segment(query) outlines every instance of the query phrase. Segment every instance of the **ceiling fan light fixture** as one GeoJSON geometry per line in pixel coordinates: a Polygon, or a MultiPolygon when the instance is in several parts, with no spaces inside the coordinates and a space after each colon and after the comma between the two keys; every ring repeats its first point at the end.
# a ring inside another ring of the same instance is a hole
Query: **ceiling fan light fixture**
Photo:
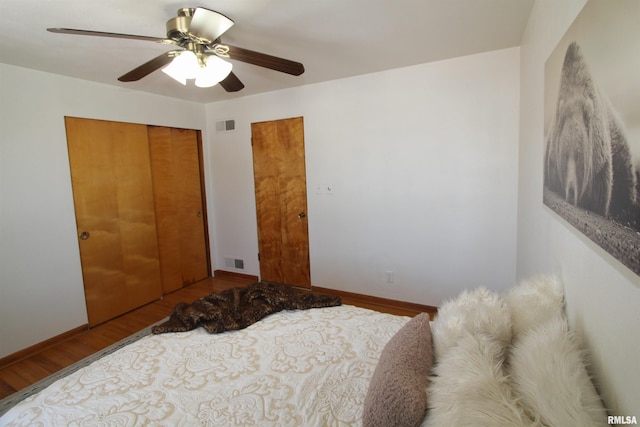
{"type": "Polygon", "coordinates": [[[214,55],[210,55],[206,61],[206,67],[200,67],[195,78],[195,85],[198,87],[211,87],[217,84],[228,76],[232,69],[232,64],[214,55]]]}
{"type": "Polygon", "coordinates": [[[169,65],[162,69],[163,72],[181,84],[185,86],[188,79],[195,79],[195,85],[202,88],[211,87],[215,85],[227,77],[230,73],[232,69],[232,64],[214,55],[211,55],[205,58],[204,66],[200,64],[197,56],[193,51],[185,50],[175,57],[169,65]]]}
{"type": "Polygon", "coordinates": [[[192,52],[188,50],[185,50],[172,60],[172,62],[162,70],[166,74],[183,85],[186,85],[186,80],[195,78],[200,67],[196,55],[192,52]]]}

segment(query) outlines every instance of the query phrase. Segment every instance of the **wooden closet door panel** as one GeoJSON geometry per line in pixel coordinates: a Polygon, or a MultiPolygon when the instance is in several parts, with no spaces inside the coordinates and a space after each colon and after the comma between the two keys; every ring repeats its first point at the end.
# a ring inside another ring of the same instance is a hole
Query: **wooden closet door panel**
{"type": "Polygon", "coordinates": [[[112,131],[112,140],[116,145],[116,179],[118,190],[119,221],[122,246],[124,270],[127,276],[127,296],[129,309],[136,308],[162,296],[160,269],[159,261],[150,159],[146,126],[126,123],[111,123],[112,131]]]}
{"type": "Polygon", "coordinates": [[[75,118],[65,118],[74,200],[89,324],[93,326],[160,297],[160,276],[148,147],[146,126],[75,118]]]}
{"type": "Polygon", "coordinates": [[[169,128],[150,126],[148,128],[153,180],[154,197],[158,238],[158,245],[162,278],[163,293],[166,294],[182,287],[180,251],[180,230],[176,225],[179,221],[175,202],[176,196],[176,189],[173,183],[175,173],[172,160],[173,156],[171,140],[171,133],[169,128]]]}
{"type": "Polygon", "coordinates": [[[170,292],[209,276],[208,253],[206,239],[204,202],[201,181],[199,146],[199,139],[197,131],[191,130],[149,126],[149,142],[153,174],[156,212],[158,228],[159,246],[164,293],[170,292]]]}
{"type": "Polygon", "coordinates": [[[209,272],[206,241],[204,200],[201,179],[199,140],[197,131],[193,130],[172,128],[171,132],[174,149],[174,166],[176,171],[175,184],[180,190],[177,194],[177,203],[179,218],[183,284],[190,284],[207,277],[209,272]]]}
{"type": "Polygon", "coordinates": [[[78,234],[89,233],[88,239],[79,241],[82,270],[89,324],[94,325],[115,316],[114,309],[126,294],[126,278],[123,266],[123,259],[118,215],[117,188],[114,184],[115,150],[111,142],[111,132],[108,122],[94,121],[66,118],[66,126],[73,192],[78,234]]]}

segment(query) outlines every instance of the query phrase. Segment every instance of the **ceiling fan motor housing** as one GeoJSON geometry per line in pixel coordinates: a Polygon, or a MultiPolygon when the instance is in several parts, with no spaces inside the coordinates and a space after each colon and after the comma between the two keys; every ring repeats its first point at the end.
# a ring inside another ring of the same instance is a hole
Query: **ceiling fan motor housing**
{"type": "Polygon", "coordinates": [[[189,34],[189,29],[195,8],[182,8],[177,11],[177,16],[167,21],[166,25],[167,35],[166,37],[179,43],[190,39],[189,34]]]}

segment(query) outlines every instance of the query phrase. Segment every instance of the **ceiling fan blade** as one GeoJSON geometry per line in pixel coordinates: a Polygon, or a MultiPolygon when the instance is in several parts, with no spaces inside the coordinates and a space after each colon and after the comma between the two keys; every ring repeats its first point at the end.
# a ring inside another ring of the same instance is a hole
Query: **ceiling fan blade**
{"type": "Polygon", "coordinates": [[[228,56],[232,59],[278,71],[297,76],[303,74],[305,70],[303,64],[293,61],[254,51],[224,44],[229,47],[228,56]]]}
{"type": "Polygon", "coordinates": [[[119,38],[139,40],[149,41],[161,43],[167,43],[166,39],[162,38],[145,36],[116,33],[106,32],[87,30],[76,29],[62,28],[47,28],[47,31],[54,33],[69,34],[77,35],[94,36],[104,37],[119,38]]]}
{"type": "Polygon", "coordinates": [[[118,78],[119,81],[126,82],[138,81],[149,74],[157,70],[170,63],[174,58],[173,53],[177,51],[170,51],[162,54],[143,64],[118,78]]]}
{"type": "Polygon", "coordinates": [[[201,7],[197,7],[189,25],[189,34],[203,41],[205,44],[209,44],[218,38],[232,26],[234,25],[234,21],[220,13],[207,9],[201,7]]]}
{"type": "Polygon", "coordinates": [[[218,83],[228,92],[235,92],[239,91],[244,88],[244,85],[232,71],[226,78],[218,83]]]}

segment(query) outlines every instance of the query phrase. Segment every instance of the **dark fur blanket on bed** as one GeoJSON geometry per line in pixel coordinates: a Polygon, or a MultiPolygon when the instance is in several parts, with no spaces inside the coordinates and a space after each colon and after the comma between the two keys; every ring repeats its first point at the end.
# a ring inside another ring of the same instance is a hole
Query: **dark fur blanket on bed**
{"type": "Polygon", "coordinates": [[[189,331],[201,326],[210,333],[218,333],[230,330],[242,329],[273,313],[285,310],[304,309],[336,306],[341,304],[341,297],[316,294],[295,289],[286,285],[263,282],[258,282],[248,286],[235,288],[216,293],[210,294],[195,301],[191,304],[181,303],[176,305],[169,319],[165,322],[151,329],[154,334],[189,331]]]}

